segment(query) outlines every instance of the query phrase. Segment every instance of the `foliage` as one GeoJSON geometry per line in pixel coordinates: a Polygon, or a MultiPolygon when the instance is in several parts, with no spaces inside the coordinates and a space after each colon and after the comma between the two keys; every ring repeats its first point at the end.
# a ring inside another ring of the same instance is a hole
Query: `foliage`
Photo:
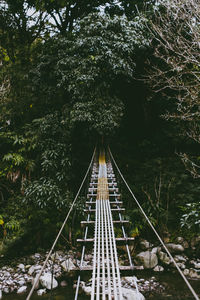
{"type": "Polygon", "coordinates": [[[70,194],[68,190],[68,182],[70,178],[70,170],[71,164],[69,159],[70,151],[70,137],[67,119],[56,111],[54,114],[47,115],[43,118],[39,119],[33,121],[34,127],[37,134],[37,147],[40,154],[38,160],[41,166],[41,173],[40,178],[33,181],[28,184],[26,181],[24,184],[24,194],[25,196],[24,201],[28,203],[32,203],[41,208],[48,207],[49,210],[53,206],[59,208],[66,205],[70,198],[70,194]]]}
{"type": "Polygon", "coordinates": [[[120,89],[124,82],[132,81],[136,68],[136,63],[137,51],[143,51],[148,45],[148,41],[140,32],[145,20],[137,18],[133,21],[128,21],[126,17],[117,17],[111,18],[105,15],[91,14],[79,22],[74,33],[71,38],[66,38],[56,37],[44,47],[44,51],[40,58],[40,62],[37,66],[31,73],[32,79],[34,84],[33,88],[36,92],[39,86],[48,99],[53,89],[53,93],[57,95],[57,101],[70,106],[72,123],[87,122],[89,127],[101,134],[105,134],[111,132],[120,125],[120,121],[123,114],[123,103],[119,96],[120,89]],[[49,53],[49,44],[53,48],[49,53]],[[51,73],[48,71],[52,65],[51,73]],[[66,102],[63,103],[64,98],[66,102]]]}
{"type": "Polygon", "coordinates": [[[186,206],[182,207],[181,208],[184,213],[181,218],[181,227],[185,227],[190,230],[195,231],[198,233],[200,228],[200,202],[197,202],[193,203],[187,203],[186,206]]]}
{"type": "Polygon", "coordinates": [[[18,59],[23,62],[30,58],[30,52],[32,43],[39,37],[40,37],[41,33],[44,28],[45,18],[43,12],[38,12],[34,11],[32,6],[25,0],[18,0],[14,1],[10,0],[2,0],[0,6],[0,24],[1,50],[1,54],[5,57],[6,54],[12,62],[16,62],[18,59]]]}
{"type": "Polygon", "coordinates": [[[151,13],[152,8],[156,1],[154,0],[121,0],[119,5],[119,2],[114,2],[116,3],[106,5],[105,11],[112,15],[121,15],[125,14],[131,21],[133,17],[133,16],[137,15],[142,12],[146,14],[147,16],[150,12],[151,13]]]}
{"type": "MultiPolygon", "coordinates": [[[[92,1],[34,0],[3,0],[0,5],[0,37],[1,41],[0,54],[0,158],[0,227],[1,237],[7,245],[14,240],[22,250],[39,246],[47,247],[51,242],[62,222],[67,209],[71,206],[73,197],[89,158],[89,150],[100,137],[105,136],[108,142],[113,141],[116,150],[121,149],[120,162],[124,168],[124,172],[154,225],[162,231],[177,227],[180,219],[183,214],[182,207],[186,207],[182,220],[183,228],[189,226],[193,231],[198,230],[198,191],[199,149],[187,140],[191,139],[199,144],[199,45],[199,5],[196,0],[191,2],[176,0],[162,0],[154,6],[155,1],[112,1],[96,0],[92,1]],[[190,178],[174,151],[181,152],[181,158],[187,168],[197,180],[190,178]],[[187,135],[186,141],[179,133],[187,135]],[[173,119],[174,123],[169,125],[168,121],[173,119]]],[[[65,242],[69,245],[76,236],[80,234],[80,219],[83,215],[85,197],[81,197],[65,229],[65,242]]],[[[137,208],[129,199],[127,193],[123,191],[127,212],[126,219],[131,220],[130,233],[135,236],[141,232],[146,232],[147,224],[142,220],[137,208]]]]}
{"type": "MultiPolygon", "coordinates": [[[[152,35],[152,45],[154,48],[153,59],[149,60],[148,72],[149,72],[148,80],[151,90],[160,95],[166,100],[171,103],[167,112],[163,112],[163,117],[174,122],[179,134],[184,134],[186,138],[195,143],[200,144],[199,105],[200,71],[200,55],[199,48],[200,30],[199,26],[200,20],[199,16],[200,10],[200,5],[199,1],[175,0],[164,0],[156,7],[154,16],[148,26],[148,28],[152,35]]],[[[187,162],[187,167],[191,161],[190,169],[194,176],[199,178],[199,167],[194,168],[195,164],[188,155],[184,154],[183,161],[187,162]]]]}

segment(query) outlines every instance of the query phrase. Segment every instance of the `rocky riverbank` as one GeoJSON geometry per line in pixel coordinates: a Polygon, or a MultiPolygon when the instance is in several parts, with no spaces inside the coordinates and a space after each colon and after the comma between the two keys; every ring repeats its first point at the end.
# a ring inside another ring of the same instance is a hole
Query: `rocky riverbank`
{"type": "MultiPolygon", "coordinates": [[[[134,295],[137,295],[136,284],[137,283],[139,292],[141,293],[141,299],[144,299],[143,295],[150,292],[161,293],[164,291],[165,287],[159,283],[153,275],[159,272],[170,271],[175,272],[175,266],[168,255],[161,246],[156,246],[145,240],[140,239],[136,250],[133,255],[134,264],[141,266],[141,269],[148,269],[152,271],[151,276],[147,279],[142,278],[142,270],[137,277],[131,276],[122,277],[122,287],[124,299],[134,299],[134,295]]],[[[33,255],[19,259],[8,266],[3,266],[0,270],[0,300],[3,294],[14,293],[22,294],[27,292],[27,291],[34,282],[41,269],[47,254],[35,253],[33,255]]],[[[65,252],[61,251],[58,251],[52,254],[40,279],[36,287],[37,293],[40,296],[48,292],[52,287],[54,289],[60,286],[66,286],[68,277],[73,275],[73,270],[80,266],[80,261],[77,257],[77,253],[72,251],[65,252]]],[[[176,239],[177,243],[166,243],[167,248],[169,249],[178,265],[187,278],[200,280],[200,258],[198,258],[196,254],[199,246],[200,246],[200,237],[197,237],[189,243],[181,237],[176,239]],[[192,252],[187,250],[192,249],[192,252]],[[188,255],[189,251],[191,255],[188,255]]],[[[91,279],[87,282],[81,282],[82,291],[87,294],[90,294],[91,290],[91,279]]],[[[87,254],[85,257],[84,266],[92,266],[92,254],[87,254]]],[[[76,282],[74,282],[74,287],[76,286],[76,282]]],[[[123,260],[119,256],[119,260],[123,260]]]]}
{"type": "MultiPolygon", "coordinates": [[[[200,243],[200,236],[196,237],[191,240],[190,245],[183,237],[179,237],[176,239],[177,243],[167,243],[165,244],[167,248],[172,255],[175,261],[179,267],[183,272],[183,274],[189,278],[194,279],[200,279],[200,258],[198,258],[197,253],[199,251],[200,243]]],[[[138,253],[135,258],[135,264],[141,264],[146,269],[153,269],[154,272],[162,272],[166,270],[172,269],[172,270],[176,268],[175,264],[170,258],[163,248],[159,246],[155,247],[146,240],[140,240],[140,247],[143,251],[138,253]]]]}

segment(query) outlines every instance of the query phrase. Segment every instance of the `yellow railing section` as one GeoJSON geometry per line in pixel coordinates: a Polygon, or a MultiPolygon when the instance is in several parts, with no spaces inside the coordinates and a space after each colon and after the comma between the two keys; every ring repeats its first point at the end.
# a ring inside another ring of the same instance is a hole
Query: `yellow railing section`
{"type": "Polygon", "coordinates": [[[108,200],[109,198],[108,184],[107,177],[107,171],[105,157],[105,152],[103,151],[101,151],[99,157],[99,175],[98,179],[97,194],[97,200],[108,200]]]}

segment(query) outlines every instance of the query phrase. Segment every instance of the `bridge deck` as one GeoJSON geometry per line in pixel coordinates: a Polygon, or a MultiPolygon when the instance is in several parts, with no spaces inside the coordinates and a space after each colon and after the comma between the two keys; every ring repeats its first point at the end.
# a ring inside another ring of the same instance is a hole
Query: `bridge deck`
{"type": "Polygon", "coordinates": [[[121,286],[120,274],[117,251],[112,217],[111,208],[109,200],[109,195],[107,175],[107,168],[105,160],[105,154],[101,152],[99,159],[99,167],[98,178],[97,193],[95,213],[95,222],[94,245],[93,264],[92,285],[92,289],[91,300],[96,299],[122,299],[121,286]]]}

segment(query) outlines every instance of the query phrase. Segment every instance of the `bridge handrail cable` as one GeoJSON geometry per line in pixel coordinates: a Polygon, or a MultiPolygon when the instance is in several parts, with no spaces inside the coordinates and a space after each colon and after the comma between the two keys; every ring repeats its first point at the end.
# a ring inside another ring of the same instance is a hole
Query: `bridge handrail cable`
{"type": "Polygon", "coordinates": [[[167,248],[160,236],[153,225],[148,217],[137,199],[132,191],[124,177],[119,168],[114,158],[110,149],[110,147],[108,147],[109,153],[112,160],[118,172],[122,179],[129,191],[139,208],[147,221],[151,228],[154,232],[160,242],[167,253],[174,264],[191,292],[196,300],[200,300],[198,296],[182,271],[167,248]]]}
{"type": "Polygon", "coordinates": [[[75,197],[70,208],[62,225],[58,233],[50,250],[48,254],[40,272],[37,277],[36,277],[33,285],[26,299],[27,300],[29,300],[31,297],[37,284],[48,261],[50,256],[52,253],[61,234],[67,221],[74,206],[82,188],[85,181],[87,177],[93,162],[95,155],[96,151],[96,147],[95,147],[90,163],[88,168],[83,179],[81,184],[75,197]]]}

